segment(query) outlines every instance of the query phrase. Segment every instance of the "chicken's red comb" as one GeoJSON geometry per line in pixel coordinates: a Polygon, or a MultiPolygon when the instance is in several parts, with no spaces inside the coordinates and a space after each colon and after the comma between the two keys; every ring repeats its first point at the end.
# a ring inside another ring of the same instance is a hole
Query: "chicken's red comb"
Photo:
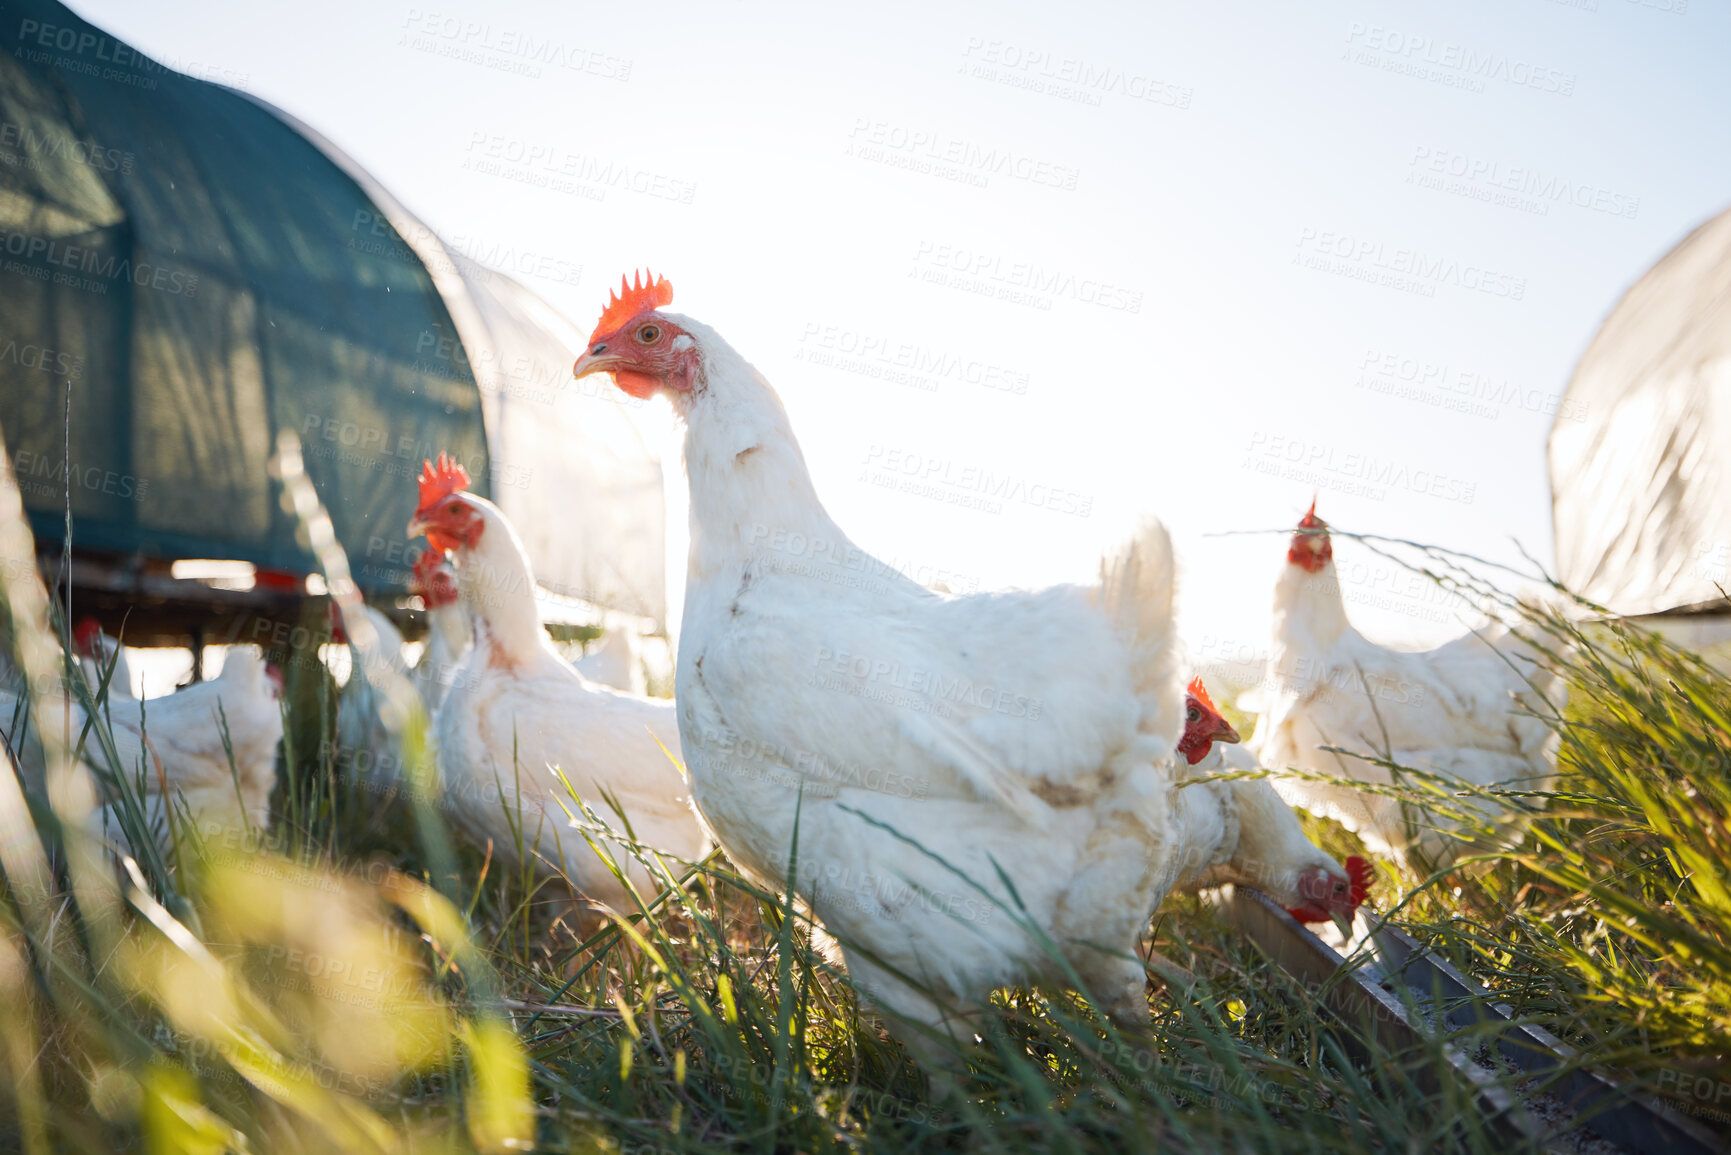
{"type": "Polygon", "coordinates": [[[419,506],[424,508],[451,494],[467,489],[471,482],[470,476],[464,467],[449,457],[445,452],[441,452],[436,464],[431,460],[424,460],[423,469],[418,479],[419,489],[419,506]]]}
{"type": "Polygon", "coordinates": [[[1208,694],[1199,676],[1192,679],[1187,688],[1187,692],[1194,697],[1202,704],[1218,715],[1219,711],[1208,694]]]}
{"type": "Polygon", "coordinates": [[[1299,523],[1298,528],[1305,530],[1326,529],[1326,523],[1316,516],[1316,498],[1313,494],[1313,499],[1309,509],[1299,523]]]}
{"type": "Polygon", "coordinates": [[[1362,857],[1354,855],[1347,858],[1343,864],[1350,881],[1350,900],[1355,911],[1368,895],[1373,877],[1373,869],[1368,861],[1362,857]]]}
{"type": "Polygon", "coordinates": [[[96,654],[102,631],[101,623],[91,616],[80,620],[74,627],[73,636],[75,646],[81,653],[92,656],[96,654]]]}
{"type": "Polygon", "coordinates": [[[589,339],[590,344],[647,310],[666,306],[673,301],[673,286],[663,277],[657,277],[645,268],[640,273],[634,272],[632,282],[627,282],[622,274],[620,291],[610,295],[610,299],[589,339]]]}

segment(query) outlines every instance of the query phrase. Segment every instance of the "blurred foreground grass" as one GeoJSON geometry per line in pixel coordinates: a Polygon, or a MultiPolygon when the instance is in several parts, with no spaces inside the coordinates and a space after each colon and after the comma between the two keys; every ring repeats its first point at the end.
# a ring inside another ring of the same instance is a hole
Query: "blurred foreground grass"
{"type": "MultiPolygon", "coordinates": [[[[105,694],[64,662],[50,635],[64,628],[38,585],[23,521],[0,487],[0,575],[19,667],[29,675],[44,771],[0,774],[0,1133],[7,1148],[31,1151],[685,1151],[1454,1150],[1507,1152],[1517,1145],[1486,1126],[1434,1053],[1344,1047],[1318,1000],[1194,898],[1169,898],[1149,934],[1171,982],[1150,974],[1150,1028],[1123,1033],[1076,992],[1005,991],[959,1088],[934,1087],[859,1003],[784,897],[759,891],[716,857],[681,881],[645,851],[665,887],[635,911],[583,932],[563,886],[542,874],[505,870],[485,848],[452,848],[433,801],[420,718],[402,722],[399,785],[381,789],[335,741],[336,689],[312,651],[275,655],[288,672],[285,748],[270,830],[183,838],[165,855],[137,821],[122,823],[123,870],[80,829],[93,786],[59,743],[61,687],[93,703],[105,694]]],[[[1427,879],[1381,879],[1379,903],[1537,1022],[1710,1123],[1731,1104],[1731,917],[1731,693],[1700,661],[1616,622],[1580,627],[1555,611],[1522,610],[1569,677],[1573,698],[1559,718],[1560,778],[1519,847],[1427,879]]],[[[1343,854],[1357,849],[1343,832],[1313,824],[1314,835],[1343,854]]],[[[100,720],[73,744],[104,742],[100,720]]]]}

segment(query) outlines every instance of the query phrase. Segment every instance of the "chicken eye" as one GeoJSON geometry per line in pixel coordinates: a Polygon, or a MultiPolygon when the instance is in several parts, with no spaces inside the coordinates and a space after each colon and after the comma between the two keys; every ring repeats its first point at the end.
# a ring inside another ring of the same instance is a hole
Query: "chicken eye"
{"type": "Polygon", "coordinates": [[[461,502],[452,501],[447,507],[447,512],[454,515],[460,513],[463,507],[461,502]]]}
{"type": "Polygon", "coordinates": [[[1187,720],[1193,723],[1200,720],[1201,715],[1199,709],[1195,707],[1190,707],[1187,712],[1187,720]]]}
{"type": "Polygon", "coordinates": [[[638,335],[640,342],[647,344],[652,343],[657,340],[660,335],[660,331],[658,327],[654,325],[645,325],[639,330],[638,335]]]}

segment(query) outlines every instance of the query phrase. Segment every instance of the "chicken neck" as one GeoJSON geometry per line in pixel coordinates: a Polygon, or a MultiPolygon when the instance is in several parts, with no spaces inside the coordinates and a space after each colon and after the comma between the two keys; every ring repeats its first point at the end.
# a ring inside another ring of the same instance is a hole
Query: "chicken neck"
{"type": "MultiPolygon", "coordinates": [[[[795,559],[818,560],[841,553],[858,553],[822,506],[784,407],[767,381],[716,334],[704,332],[703,385],[683,407],[687,425],[684,454],[691,494],[690,580],[694,583],[740,569],[752,555],[770,551],[795,559]]],[[[706,328],[681,319],[693,329],[706,328]]]]}
{"type": "Polygon", "coordinates": [[[1295,565],[1287,564],[1276,586],[1274,609],[1274,632],[1277,643],[1288,649],[1310,651],[1329,647],[1351,628],[1347,618],[1336,568],[1330,560],[1314,575],[1295,565]]]}
{"type": "Polygon", "coordinates": [[[485,623],[485,634],[499,653],[514,663],[527,661],[540,652],[542,631],[534,595],[535,585],[529,557],[512,527],[495,506],[485,509],[485,528],[474,545],[465,547],[458,553],[461,600],[476,624],[485,623]]]}

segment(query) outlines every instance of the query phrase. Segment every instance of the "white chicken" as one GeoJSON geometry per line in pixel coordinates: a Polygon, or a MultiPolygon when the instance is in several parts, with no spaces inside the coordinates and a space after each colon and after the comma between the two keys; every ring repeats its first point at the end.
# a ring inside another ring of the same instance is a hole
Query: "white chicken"
{"type": "Polygon", "coordinates": [[[1183,890],[1228,883],[1251,885],[1269,895],[1302,922],[1349,921],[1367,894],[1372,870],[1365,860],[1353,855],[1342,865],[1307,839],[1295,814],[1264,777],[1210,781],[1207,775],[1260,770],[1255,758],[1238,745],[1239,735],[1218,711],[1199,678],[1191,681],[1186,697],[1186,722],[1177,748],[1196,781],[1178,790],[1180,825],[1187,846],[1177,886],[1183,890]]]}
{"type": "Polygon", "coordinates": [[[73,640],[87,683],[93,694],[100,688],[104,672],[113,664],[108,693],[114,697],[136,697],[130,666],[123,648],[117,639],[104,632],[99,622],[93,618],[84,618],[74,626],[73,640]]]}
{"type": "MultiPolygon", "coordinates": [[[[555,772],[557,768],[602,821],[619,830],[615,799],[639,841],[689,863],[707,855],[710,841],[691,806],[689,789],[676,763],[681,747],[672,703],[620,693],[590,683],[567,664],[549,640],[539,620],[530,561],[513,528],[495,504],[467,491],[468,473],[442,456],[437,465],[429,461],[421,476],[420,505],[407,532],[426,535],[435,550],[450,551],[456,562],[461,598],[474,629],[474,643],[460,662],[436,720],[439,770],[448,810],[455,824],[500,856],[515,857],[518,826],[526,849],[562,871],[579,892],[620,909],[630,909],[626,893],[565,812],[583,818],[555,772]]],[[[602,840],[646,900],[659,888],[648,869],[618,843],[602,840]]]]}
{"type": "Polygon", "coordinates": [[[472,632],[467,613],[460,603],[460,592],[455,569],[440,551],[428,548],[420,553],[413,564],[411,587],[422,598],[428,618],[429,630],[425,646],[413,669],[413,681],[430,717],[435,716],[449,690],[463,656],[472,642],[472,632]]]}
{"type": "Polygon", "coordinates": [[[891,1027],[925,1061],[951,1066],[951,1043],[972,1039],[977,1014],[994,988],[1033,980],[1065,985],[1072,968],[1116,1019],[1146,1026],[1145,970],[1134,952],[1151,914],[1182,868],[1183,839],[1175,824],[1172,757],[1184,710],[1172,620],[1173,564],[1166,530],[1152,520],[1102,566],[1100,584],[949,598],[926,589],[856,547],[821,505],[785,410],[765,379],[708,326],[669,312],[671,285],[639,279],[609,303],[574,374],[605,372],[634,397],[665,393],[684,420],[692,539],[676,676],[679,723],[696,803],[735,865],[771,887],[793,889],[836,939],[857,986],[892,1017],[891,1027]]]}
{"type": "Polygon", "coordinates": [[[647,681],[636,633],[627,629],[609,629],[601,640],[601,644],[574,662],[574,667],[588,680],[641,696],[647,694],[647,681]]]}
{"type": "MultiPolygon", "coordinates": [[[[110,697],[100,712],[110,723],[119,764],[110,767],[94,732],[85,743],[84,761],[119,774],[139,792],[147,825],[162,847],[170,844],[167,813],[171,803],[178,822],[188,816],[207,840],[222,830],[261,830],[268,825],[270,796],[276,780],[277,749],[283,735],[280,674],[250,646],[230,647],[219,676],[159,698],[110,697]],[[224,723],[233,755],[232,768],[223,738],[224,723]]],[[[12,694],[0,694],[0,730],[10,743],[17,736],[9,728],[23,717],[12,694]]],[[[122,837],[116,802],[97,811],[98,831],[115,842],[122,837]]],[[[74,703],[71,722],[74,741],[83,730],[86,714],[74,703]]],[[[39,763],[39,750],[26,762],[39,763]]]]}
{"type": "MultiPolygon", "coordinates": [[[[1563,706],[1566,686],[1517,635],[1502,627],[1465,636],[1428,652],[1401,652],[1372,643],[1351,626],[1347,617],[1326,523],[1316,517],[1314,502],[1293,536],[1275,594],[1273,637],[1253,746],[1262,763],[1388,786],[1395,775],[1372,758],[1480,787],[1543,792],[1551,785],[1556,736],[1540,715],[1563,706]]],[[[1416,802],[1327,783],[1283,777],[1276,786],[1286,799],[1356,831],[1369,847],[1425,870],[1442,868],[1465,850],[1495,846],[1518,834],[1516,810],[1493,799],[1457,794],[1447,804],[1465,813],[1454,817],[1416,802]]]]}
{"type": "Polygon", "coordinates": [[[332,601],[329,608],[332,645],[348,646],[350,661],[349,674],[338,699],[336,728],[337,764],[355,781],[376,792],[400,780],[403,770],[399,740],[393,735],[382,710],[391,685],[409,676],[401,633],[385,613],[363,603],[358,607],[376,635],[368,656],[352,641],[336,602],[332,601]]]}

